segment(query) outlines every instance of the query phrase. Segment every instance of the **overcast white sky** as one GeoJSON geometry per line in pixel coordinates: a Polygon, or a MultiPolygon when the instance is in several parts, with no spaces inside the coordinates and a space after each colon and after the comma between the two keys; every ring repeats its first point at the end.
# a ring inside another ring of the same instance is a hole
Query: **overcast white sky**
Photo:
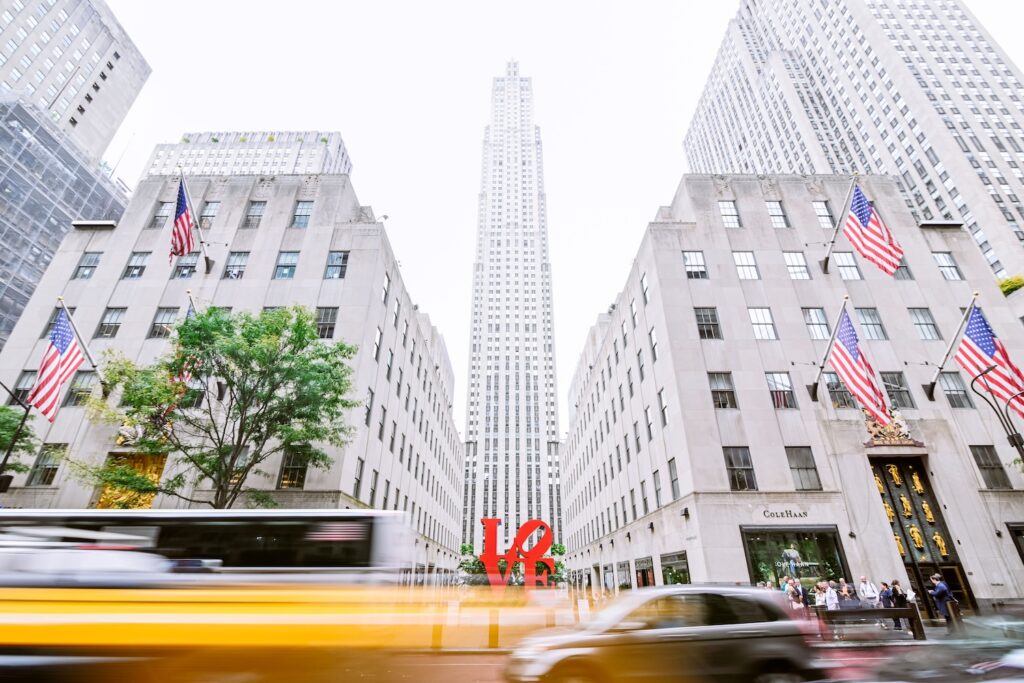
{"type": "MultiPolygon", "coordinates": [[[[181,0],[171,3],[107,0],[154,70],[106,155],[121,176],[133,186],[156,143],[177,141],[183,132],[197,130],[339,130],[353,159],[353,185],[361,202],[388,216],[387,231],[412,298],[444,334],[456,375],[456,425],[464,425],[471,282],[483,130],[488,120],[491,77],[503,74],[506,60],[518,59],[522,75],[533,77],[536,121],[542,132],[552,265],[561,429],[567,430],[565,394],[589,328],[622,286],[644,230],[660,205],[669,203],[685,166],[681,140],[737,0],[610,3],[580,0],[498,2],[263,0],[181,0]]],[[[1018,64],[1024,63],[1024,44],[1015,40],[1024,15],[1024,3],[1007,0],[966,0],[970,8],[1018,64]]]]}

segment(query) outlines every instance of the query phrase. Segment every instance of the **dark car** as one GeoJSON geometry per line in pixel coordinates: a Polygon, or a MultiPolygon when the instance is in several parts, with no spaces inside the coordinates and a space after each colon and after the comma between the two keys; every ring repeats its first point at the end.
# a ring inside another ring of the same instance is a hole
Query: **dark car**
{"type": "Polygon", "coordinates": [[[619,598],[589,621],[573,629],[543,632],[525,639],[511,655],[505,674],[508,681],[593,681],[602,683],[616,681],[732,681],[776,683],[826,679],[826,665],[818,660],[805,638],[805,626],[791,617],[778,592],[740,588],[670,586],[633,591],[619,598]]]}

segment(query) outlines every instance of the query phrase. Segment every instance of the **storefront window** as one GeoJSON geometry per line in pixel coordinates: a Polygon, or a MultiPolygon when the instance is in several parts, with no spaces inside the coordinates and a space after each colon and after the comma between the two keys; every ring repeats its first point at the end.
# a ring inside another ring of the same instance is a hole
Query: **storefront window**
{"type": "Polygon", "coordinates": [[[602,581],[604,588],[607,592],[614,592],[615,583],[614,582],[614,565],[608,564],[603,566],[602,575],[603,581],[602,581]]]}
{"type": "Polygon", "coordinates": [[[820,528],[791,528],[745,528],[741,530],[752,583],[765,582],[778,587],[783,576],[797,578],[804,585],[809,587],[823,580],[836,580],[841,577],[850,579],[850,574],[843,555],[836,527],[820,528]]]}
{"type": "Polygon", "coordinates": [[[643,587],[651,586],[655,585],[654,576],[653,561],[651,557],[635,559],[635,566],[636,584],[638,588],[643,587]]]}
{"type": "Polygon", "coordinates": [[[617,563],[617,574],[618,586],[620,590],[627,590],[632,589],[633,585],[629,561],[617,563]]]}
{"type": "Polygon", "coordinates": [[[686,552],[680,552],[669,554],[661,555],[661,563],[663,582],[664,585],[682,584],[687,584],[691,583],[686,552]]]}

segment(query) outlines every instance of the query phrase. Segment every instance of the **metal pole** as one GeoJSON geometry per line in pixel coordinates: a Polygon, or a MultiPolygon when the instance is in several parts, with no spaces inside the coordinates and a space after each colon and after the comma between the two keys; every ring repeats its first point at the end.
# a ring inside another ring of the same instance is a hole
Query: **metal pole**
{"type": "MultiPolygon", "coordinates": [[[[30,406],[23,404],[25,408],[22,418],[12,437],[10,442],[7,447],[4,455],[0,463],[0,476],[2,474],[22,432],[30,414],[30,406]]],[[[0,481],[0,492],[5,492],[4,484],[0,481]]]]}
{"type": "Polygon", "coordinates": [[[817,395],[818,385],[831,350],[838,332],[839,325],[849,299],[849,295],[844,295],[843,299],[843,303],[834,323],[832,329],[830,338],[818,367],[817,373],[813,382],[806,386],[813,401],[817,402],[817,395]]]}
{"type": "Polygon", "coordinates": [[[976,305],[976,301],[980,292],[974,291],[971,301],[965,312],[955,333],[950,342],[942,359],[938,365],[935,373],[931,380],[928,384],[923,385],[926,396],[931,401],[935,401],[934,394],[936,385],[945,363],[947,362],[953,350],[955,344],[959,338],[970,316],[976,305]]]}
{"type": "Polygon", "coordinates": [[[204,259],[207,275],[211,272],[213,265],[213,261],[208,255],[205,237],[201,224],[201,217],[194,211],[195,206],[191,199],[187,185],[184,181],[184,174],[182,173],[180,177],[180,181],[183,188],[187,204],[194,219],[194,223],[200,238],[200,244],[204,259]]]}
{"type": "Polygon", "coordinates": [[[1024,389],[1009,397],[1004,405],[1004,409],[1005,423],[1011,427],[1010,431],[1007,436],[1009,442],[1017,451],[1021,459],[1024,460],[1024,438],[1015,428],[1010,412],[1010,406],[1013,401],[1024,394],[1024,389]]]}
{"type": "Polygon", "coordinates": [[[849,212],[853,192],[857,182],[857,174],[854,174],[852,179],[850,188],[843,206],[843,211],[838,215],[831,239],[828,243],[828,248],[825,257],[820,263],[823,273],[828,274],[829,261],[840,229],[844,223],[849,212]]]}
{"type": "Polygon", "coordinates": [[[67,308],[63,296],[57,296],[60,307],[64,310],[66,316],[73,331],[78,340],[85,355],[93,369],[99,374],[97,365],[88,347],[78,329],[69,310],[67,308]]]}

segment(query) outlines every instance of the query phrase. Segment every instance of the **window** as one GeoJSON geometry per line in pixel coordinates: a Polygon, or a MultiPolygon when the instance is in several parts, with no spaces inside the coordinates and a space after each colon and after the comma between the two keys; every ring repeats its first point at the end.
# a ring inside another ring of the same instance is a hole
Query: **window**
{"type": "Polygon", "coordinates": [[[199,252],[191,252],[178,258],[174,269],[172,272],[172,278],[177,279],[189,279],[195,274],[199,256],[199,252]]]}
{"type": "Polygon", "coordinates": [[[324,339],[333,338],[338,311],[338,307],[318,307],[316,313],[317,314],[316,321],[318,334],[319,338],[324,339]]]}
{"type": "Polygon", "coordinates": [[[651,441],[653,438],[653,423],[652,412],[650,406],[645,406],[644,410],[646,430],[648,441],[651,441]]]}
{"type": "Polygon", "coordinates": [[[642,349],[637,350],[637,355],[638,375],[641,382],[645,379],[644,364],[642,349]]]}
{"type": "Polygon", "coordinates": [[[66,395],[63,406],[70,407],[82,405],[91,393],[92,389],[96,379],[96,374],[92,371],[78,371],[72,380],[66,395]]]}
{"type": "Polygon", "coordinates": [[[986,488],[991,489],[1010,489],[1012,486],[993,446],[989,445],[975,446],[971,445],[970,449],[981,474],[986,488]]]}
{"type": "Polygon", "coordinates": [[[358,458],[357,461],[353,486],[353,498],[359,499],[360,495],[361,483],[365,461],[364,458],[358,458]]]}
{"type": "Polygon", "coordinates": [[[151,252],[132,252],[121,279],[136,279],[141,278],[145,270],[148,258],[151,252]]]}
{"type": "Polygon", "coordinates": [[[295,228],[304,228],[308,226],[313,206],[313,201],[303,201],[301,200],[296,202],[290,227],[295,228]]]}
{"type": "Polygon", "coordinates": [[[672,501],[677,500],[680,496],[680,490],[675,458],[668,459],[668,464],[670,479],[670,485],[672,496],[672,501]]]}
{"type": "Polygon", "coordinates": [[[660,418],[662,426],[667,426],[667,406],[664,395],[665,391],[664,388],[658,390],[657,394],[660,418]]]}
{"type": "Polygon", "coordinates": [[[757,485],[748,447],[724,447],[723,452],[731,490],[736,491],[757,491],[757,485]]]}
{"type": "Polygon", "coordinates": [[[231,252],[228,254],[223,279],[242,279],[246,268],[249,252],[231,252]]]}
{"type": "Polygon", "coordinates": [[[840,276],[843,280],[859,280],[863,279],[861,272],[852,252],[833,252],[833,258],[838,268],[840,276]]]}
{"type": "Polygon", "coordinates": [[[278,489],[303,489],[308,467],[308,455],[303,451],[296,449],[289,449],[284,452],[281,469],[279,474],[278,485],[278,489]]]}
{"type": "Polygon", "coordinates": [[[8,399],[8,405],[19,405],[18,401],[27,402],[28,396],[35,384],[37,376],[37,371],[26,370],[21,372],[15,385],[12,394],[8,399]]]}
{"type": "Polygon", "coordinates": [[[886,331],[876,308],[855,308],[861,330],[865,339],[872,340],[888,340],[886,331]]]}
{"type": "Polygon", "coordinates": [[[162,228],[172,213],[174,203],[170,202],[159,202],[148,226],[150,229],[158,229],[162,228]]]}
{"type": "Polygon", "coordinates": [[[649,302],[649,283],[645,272],[641,277],[640,282],[642,294],[643,301],[645,305],[649,302]]]}
{"type": "Polygon", "coordinates": [[[718,203],[720,214],[722,218],[724,226],[728,228],[737,228],[741,227],[741,221],[735,201],[729,200],[720,200],[718,203]]]}
{"type": "Polygon", "coordinates": [[[708,372],[709,384],[711,391],[713,406],[717,409],[732,409],[737,408],[737,402],[732,378],[730,372],[708,372]]]}
{"type": "Polygon", "coordinates": [[[346,274],[349,255],[349,251],[330,251],[328,255],[324,279],[344,279],[346,274]]]}
{"type": "Polygon", "coordinates": [[[253,229],[258,228],[266,208],[266,201],[250,201],[241,227],[244,229],[253,229]]]}
{"type": "Polygon", "coordinates": [[[908,266],[905,257],[903,257],[900,262],[893,276],[895,280],[914,280],[913,275],[908,266]]]}
{"type": "Polygon", "coordinates": [[[929,309],[927,308],[908,308],[913,323],[919,334],[920,339],[925,340],[941,340],[942,336],[929,309]]]}
{"type": "Polygon", "coordinates": [[[367,397],[364,403],[365,408],[364,421],[365,425],[369,427],[372,413],[374,398],[374,392],[371,387],[367,389],[367,397]]]}
{"type": "Polygon", "coordinates": [[[903,373],[901,372],[881,372],[882,381],[891,404],[895,408],[914,408],[915,406],[903,373]]]}
{"type": "Polygon", "coordinates": [[[294,251],[283,251],[279,252],[273,278],[277,280],[286,279],[293,279],[295,274],[299,253],[294,251]]]}
{"type": "Polygon", "coordinates": [[[722,333],[716,308],[710,307],[694,308],[699,337],[701,339],[723,339],[722,333]]]}
{"type": "Polygon", "coordinates": [[[793,280],[810,280],[811,276],[807,264],[805,256],[803,252],[784,252],[784,258],[790,278],[793,280]]]}
{"type": "Polygon", "coordinates": [[[791,378],[788,372],[765,373],[769,390],[773,405],[777,409],[781,409],[796,408],[797,406],[791,378]]]}
{"type": "Polygon", "coordinates": [[[772,228],[786,228],[790,227],[782,205],[782,201],[766,201],[766,205],[768,212],[772,228]]]}
{"type": "Polygon", "coordinates": [[[176,322],[179,310],[179,307],[162,307],[157,309],[149,334],[149,338],[166,338],[170,336],[176,322]]]}
{"type": "Polygon", "coordinates": [[[952,408],[974,408],[973,404],[966,387],[959,373],[955,371],[950,372],[942,372],[939,376],[939,382],[946,396],[949,403],[952,408]]]}
{"type": "Polygon", "coordinates": [[[660,473],[659,470],[654,470],[652,475],[655,499],[655,504],[656,510],[662,506],[660,473]]]}
{"type": "Polygon", "coordinates": [[[702,251],[684,251],[683,254],[685,271],[687,279],[708,279],[708,272],[706,266],[704,255],[702,251]]]}
{"type": "Polygon", "coordinates": [[[807,447],[786,447],[786,453],[796,490],[821,490],[822,488],[819,475],[816,468],[811,448],[807,447]]]}
{"type": "Polygon", "coordinates": [[[71,279],[90,279],[99,263],[102,252],[84,252],[80,258],[77,266],[74,271],[71,279]]]}
{"type": "Polygon", "coordinates": [[[386,304],[389,296],[390,289],[391,279],[389,274],[385,273],[384,278],[382,290],[382,302],[386,304]]]}
{"type": "Polygon", "coordinates": [[[630,313],[631,317],[632,327],[635,330],[637,326],[637,307],[634,299],[630,301],[630,313]]]}
{"type": "Polygon", "coordinates": [[[218,212],[220,205],[220,201],[206,201],[200,214],[199,223],[203,229],[210,229],[212,222],[215,218],[218,212]]]}
{"type": "Polygon", "coordinates": [[[834,408],[841,409],[847,408],[856,409],[857,406],[853,397],[835,372],[824,372],[823,377],[834,408]]]}
{"type": "Polygon", "coordinates": [[[831,214],[828,202],[826,201],[814,201],[812,203],[819,225],[822,229],[835,230],[835,222],[831,214]]]}
{"type": "Polygon", "coordinates": [[[734,260],[739,279],[744,280],[756,280],[760,278],[755,258],[753,252],[733,252],[734,260]]]}
{"type": "Polygon", "coordinates": [[[659,356],[658,351],[658,342],[655,327],[651,327],[649,331],[649,339],[651,351],[652,361],[653,362],[657,361],[659,356]]]}
{"type": "Polygon", "coordinates": [[[748,308],[748,311],[754,334],[754,338],[760,340],[773,340],[778,339],[770,308],[748,308]]]}
{"type": "Polygon", "coordinates": [[[963,280],[962,274],[951,252],[933,252],[933,256],[941,273],[946,280],[955,281],[963,280]]]}
{"type": "Polygon", "coordinates": [[[375,361],[379,361],[380,355],[381,346],[382,338],[382,331],[380,327],[377,327],[375,333],[373,348],[374,350],[374,357],[375,361]]]}
{"type": "MultiPolygon", "coordinates": [[[[40,338],[45,339],[49,338],[53,331],[53,329],[59,314],[62,309],[59,306],[54,308],[40,338]]],[[[72,307],[68,307],[68,312],[69,316],[73,316],[76,308],[72,307]]]]}
{"type": "Polygon", "coordinates": [[[94,336],[96,338],[112,338],[116,336],[127,308],[106,308],[94,336]]]}
{"type": "Polygon", "coordinates": [[[831,336],[830,327],[825,312],[824,308],[802,308],[803,316],[810,338],[816,340],[829,340],[831,336]]]}
{"type": "Polygon", "coordinates": [[[27,478],[26,486],[47,486],[52,485],[59,467],[62,458],[67,450],[67,444],[50,443],[44,444],[27,478]]]}

